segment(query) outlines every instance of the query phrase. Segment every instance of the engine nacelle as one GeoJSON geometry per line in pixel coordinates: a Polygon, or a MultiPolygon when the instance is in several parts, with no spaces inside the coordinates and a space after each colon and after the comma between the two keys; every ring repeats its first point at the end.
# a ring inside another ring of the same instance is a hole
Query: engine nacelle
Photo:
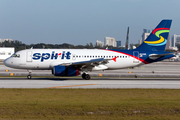
{"type": "Polygon", "coordinates": [[[53,71],[52,69],[52,74],[54,74],[56,76],[78,76],[79,75],[79,71],[78,68],[77,68],[73,66],[54,66],[53,71]]]}

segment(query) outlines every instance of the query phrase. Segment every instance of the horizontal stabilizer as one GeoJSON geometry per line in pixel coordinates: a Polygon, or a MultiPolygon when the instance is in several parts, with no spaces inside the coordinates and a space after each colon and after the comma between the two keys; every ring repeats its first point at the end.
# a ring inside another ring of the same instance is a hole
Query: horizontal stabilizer
{"type": "Polygon", "coordinates": [[[173,55],[175,53],[168,53],[164,54],[150,54],[149,57],[151,59],[155,59],[169,55],[173,55]]]}

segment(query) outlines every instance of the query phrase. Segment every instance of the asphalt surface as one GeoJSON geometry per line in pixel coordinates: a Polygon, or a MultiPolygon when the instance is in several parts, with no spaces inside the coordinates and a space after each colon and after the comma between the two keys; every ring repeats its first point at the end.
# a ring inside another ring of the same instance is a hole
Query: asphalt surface
{"type": "Polygon", "coordinates": [[[156,63],[140,66],[141,67],[136,67],[133,69],[124,69],[116,70],[100,71],[90,72],[88,73],[92,76],[92,80],[84,80],[83,81],[81,77],[54,77],[51,73],[51,71],[45,70],[32,71],[32,79],[27,79],[26,77],[28,74],[27,70],[21,70],[9,68],[3,65],[0,65],[0,88],[59,88],[57,89],[66,88],[149,88],[180,89],[180,62],[158,62],[160,63],[156,63]],[[10,77],[2,77],[4,76],[12,76],[10,77]],[[22,77],[14,77],[16,76],[24,76],[22,77]],[[48,76],[50,77],[45,77],[48,76]]]}
{"type": "Polygon", "coordinates": [[[127,79],[123,78],[119,79],[99,78],[100,79],[83,80],[79,78],[37,78],[33,78],[30,80],[29,80],[25,78],[0,78],[0,88],[51,88],[55,89],[56,88],[60,89],[65,88],[112,88],[110,89],[119,88],[155,88],[162,89],[160,88],[169,89],[180,89],[180,79],[144,79],[146,78],[138,79],[134,79],[136,78],[131,79],[127,79]]]}
{"type": "MultiPolygon", "coordinates": [[[[142,77],[163,78],[180,78],[180,62],[159,62],[157,63],[149,64],[138,67],[126,69],[112,70],[98,71],[94,71],[88,73],[93,77],[93,76],[108,77],[142,77]]],[[[0,65],[0,76],[26,76],[28,75],[28,71],[26,70],[17,69],[9,68],[3,65],[0,65]]],[[[32,70],[32,76],[54,76],[51,74],[51,70],[32,70]]]]}

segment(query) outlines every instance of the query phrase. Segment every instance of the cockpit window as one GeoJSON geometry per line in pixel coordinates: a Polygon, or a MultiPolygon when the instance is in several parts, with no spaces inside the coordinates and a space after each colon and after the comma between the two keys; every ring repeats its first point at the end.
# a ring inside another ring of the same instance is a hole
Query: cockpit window
{"type": "Polygon", "coordinates": [[[20,58],[20,54],[16,54],[16,53],[11,56],[11,57],[20,58]]]}

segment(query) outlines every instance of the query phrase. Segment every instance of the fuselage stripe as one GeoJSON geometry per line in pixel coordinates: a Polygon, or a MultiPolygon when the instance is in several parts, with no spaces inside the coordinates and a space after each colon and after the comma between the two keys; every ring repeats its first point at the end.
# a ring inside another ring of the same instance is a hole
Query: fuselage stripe
{"type": "Polygon", "coordinates": [[[148,64],[148,62],[138,57],[134,56],[130,54],[125,53],[118,51],[111,50],[105,49],[103,50],[115,52],[127,55],[132,57],[144,63],[144,64],[148,64]]]}

